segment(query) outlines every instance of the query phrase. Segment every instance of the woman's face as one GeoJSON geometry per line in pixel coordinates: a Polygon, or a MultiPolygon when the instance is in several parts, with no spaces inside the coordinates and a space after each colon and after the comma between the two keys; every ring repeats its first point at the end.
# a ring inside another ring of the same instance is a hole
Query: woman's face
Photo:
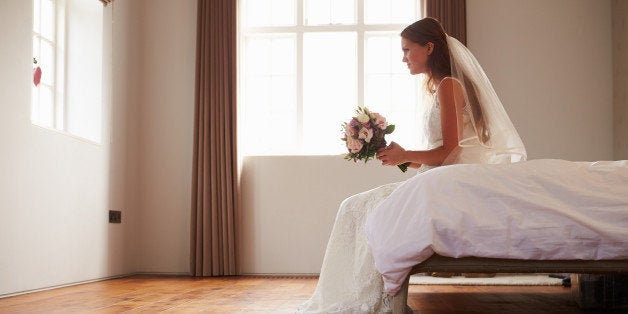
{"type": "Polygon", "coordinates": [[[421,46],[421,45],[417,43],[402,37],[402,45],[403,57],[402,62],[406,63],[409,70],[412,75],[424,73],[427,73],[427,66],[426,66],[428,57],[431,53],[433,44],[428,42],[425,46],[421,46]]]}

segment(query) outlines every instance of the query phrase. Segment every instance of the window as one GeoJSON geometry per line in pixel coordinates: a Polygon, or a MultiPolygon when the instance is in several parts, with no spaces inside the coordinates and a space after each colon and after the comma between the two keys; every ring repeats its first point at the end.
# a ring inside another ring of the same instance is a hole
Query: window
{"type": "Polygon", "coordinates": [[[101,141],[102,114],[102,4],[97,1],[71,0],[33,0],[33,59],[41,69],[42,73],[40,84],[32,87],[31,120],[33,124],[49,128],[96,142],[101,141]]]}
{"type": "Polygon", "coordinates": [[[412,148],[421,147],[424,141],[418,134],[423,112],[420,96],[421,79],[409,74],[402,60],[399,32],[406,26],[419,18],[419,0],[240,0],[240,68],[239,122],[241,150],[245,155],[304,155],[341,154],[347,151],[341,139],[341,124],[350,118],[359,104],[385,115],[389,122],[396,125],[396,131],[387,138],[403,143],[404,147],[412,148]]]}
{"type": "Polygon", "coordinates": [[[55,114],[59,111],[55,106],[55,100],[54,98],[56,87],[55,67],[56,63],[56,46],[57,37],[55,33],[56,9],[54,1],[50,0],[34,0],[33,48],[34,63],[42,69],[41,81],[38,86],[32,88],[32,97],[31,118],[33,123],[49,127],[54,127],[58,118],[55,114]]]}

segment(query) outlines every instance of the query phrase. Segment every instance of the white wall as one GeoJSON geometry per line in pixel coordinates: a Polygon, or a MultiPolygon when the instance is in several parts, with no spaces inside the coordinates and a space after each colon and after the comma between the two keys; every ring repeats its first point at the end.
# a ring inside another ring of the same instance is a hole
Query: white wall
{"type": "Polygon", "coordinates": [[[570,0],[553,1],[537,0],[467,0],[468,39],[470,48],[483,66],[526,145],[530,158],[558,158],[572,160],[604,160],[613,158],[611,18],[610,1],[570,0]]]}
{"type": "Polygon", "coordinates": [[[189,273],[191,181],[193,144],[196,31],[196,0],[145,0],[139,22],[142,35],[138,42],[141,56],[140,67],[141,93],[136,121],[139,132],[138,170],[140,180],[138,185],[139,207],[139,241],[137,249],[137,270],[144,272],[189,273]]]}
{"type": "Polygon", "coordinates": [[[66,26],[67,30],[64,48],[67,61],[64,66],[65,72],[65,104],[66,128],[69,132],[96,142],[101,142],[102,138],[101,132],[102,122],[96,119],[102,115],[102,81],[93,78],[102,77],[103,51],[103,36],[94,36],[103,34],[103,6],[97,3],[80,0],[66,0],[66,26]]]}
{"type": "Polygon", "coordinates": [[[110,207],[122,211],[124,225],[127,233],[122,236],[121,242],[126,257],[126,273],[146,272],[187,273],[186,255],[188,230],[186,224],[189,209],[171,205],[187,202],[189,192],[183,190],[190,184],[177,178],[189,175],[191,156],[191,136],[188,132],[192,118],[194,68],[190,68],[190,60],[194,54],[194,46],[190,47],[190,37],[194,37],[195,29],[189,25],[195,23],[194,8],[189,5],[194,0],[182,1],[151,1],[150,6],[143,0],[117,0],[105,10],[105,33],[113,33],[113,44],[104,46],[113,50],[113,55],[107,55],[112,64],[113,102],[114,106],[111,115],[113,126],[111,133],[113,154],[124,156],[111,163],[109,171],[119,179],[111,184],[125,188],[112,190],[111,198],[118,201],[110,207]],[[172,13],[172,18],[163,17],[167,13],[172,13]],[[161,19],[162,25],[154,25],[161,19]]]}
{"type": "Polygon", "coordinates": [[[30,109],[32,2],[20,0],[0,1],[0,28],[6,30],[0,38],[0,69],[0,140],[2,151],[0,159],[0,283],[0,296],[31,290],[139,272],[187,273],[189,256],[189,226],[194,86],[196,1],[134,1],[118,0],[104,10],[104,28],[103,144],[97,145],[31,125],[29,119],[30,109]],[[107,224],[108,209],[122,210],[122,224],[107,224]]]}
{"type": "Polygon", "coordinates": [[[238,241],[243,273],[286,273],[299,274],[319,272],[327,243],[340,202],[351,195],[368,190],[387,183],[403,181],[415,174],[416,170],[410,169],[405,174],[395,167],[382,167],[376,160],[365,163],[356,163],[344,160],[342,156],[253,156],[244,158],[241,183],[242,197],[242,209],[240,217],[240,237],[238,241]]]}
{"type": "MultiPolygon", "coordinates": [[[[129,273],[131,264],[125,250],[125,237],[130,231],[127,224],[108,225],[108,209],[121,208],[125,202],[126,179],[123,172],[110,170],[110,165],[125,164],[126,157],[120,147],[105,140],[101,146],[53,131],[32,125],[30,121],[30,96],[32,77],[32,1],[0,0],[0,27],[3,31],[0,44],[0,140],[0,295],[129,273]]],[[[109,134],[109,125],[116,129],[119,125],[115,122],[111,125],[109,104],[104,106],[105,134],[109,134]]],[[[103,103],[110,104],[106,94],[103,103]]],[[[104,90],[108,91],[111,86],[105,85],[104,90]]]]}
{"type": "Polygon", "coordinates": [[[120,157],[113,160],[109,165],[109,171],[114,178],[110,183],[110,197],[112,201],[109,208],[122,211],[122,228],[126,231],[120,234],[116,234],[117,240],[125,255],[125,274],[137,271],[137,249],[140,235],[139,230],[140,225],[138,188],[139,176],[139,133],[137,120],[141,95],[140,64],[141,58],[139,46],[141,35],[138,21],[142,11],[141,3],[137,1],[115,1],[115,5],[109,5],[105,10],[103,30],[107,38],[103,46],[108,53],[104,54],[105,65],[111,65],[103,69],[109,72],[104,81],[111,76],[110,83],[112,89],[103,93],[110,96],[112,107],[109,113],[112,126],[109,133],[111,140],[111,154],[120,157]]]}

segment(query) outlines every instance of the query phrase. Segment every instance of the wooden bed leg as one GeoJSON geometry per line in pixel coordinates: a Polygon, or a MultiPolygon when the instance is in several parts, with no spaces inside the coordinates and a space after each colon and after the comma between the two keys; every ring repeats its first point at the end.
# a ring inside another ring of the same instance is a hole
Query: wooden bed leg
{"type": "Polygon", "coordinates": [[[393,314],[398,314],[411,313],[411,311],[407,304],[409,281],[410,276],[408,275],[403,284],[398,292],[393,298],[393,308],[392,310],[393,314]],[[407,311],[410,310],[410,312],[407,311]]]}

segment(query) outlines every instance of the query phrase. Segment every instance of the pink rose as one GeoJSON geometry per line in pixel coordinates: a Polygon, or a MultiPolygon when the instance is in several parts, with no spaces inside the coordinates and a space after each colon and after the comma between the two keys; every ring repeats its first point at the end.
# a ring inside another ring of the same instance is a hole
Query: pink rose
{"type": "Polygon", "coordinates": [[[347,144],[346,142],[347,147],[351,153],[357,153],[362,149],[363,145],[361,141],[353,138],[352,137],[348,137],[350,138],[347,138],[347,144]]]}
{"type": "Polygon", "coordinates": [[[373,136],[373,132],[371,129],[367,128],[363,128],[359,130],[359,133],[358,138],[366,140],[365,141],[365,142],[370,143],[370,141],[373,136]]]}
{"type": "Polygon", "coordinates": [[[378,113],[373,113],[376,126],[383,130],[386,129],[387,125],[387,123],[386,118],[381,115],[378,113]]]}
{"type": "Polygon", "coordinates": [[[355,131],[354,127],[351,126],[351,123],[345,125],[345,134],[347,138],[354,137],[355,133],[355,131]]]}

